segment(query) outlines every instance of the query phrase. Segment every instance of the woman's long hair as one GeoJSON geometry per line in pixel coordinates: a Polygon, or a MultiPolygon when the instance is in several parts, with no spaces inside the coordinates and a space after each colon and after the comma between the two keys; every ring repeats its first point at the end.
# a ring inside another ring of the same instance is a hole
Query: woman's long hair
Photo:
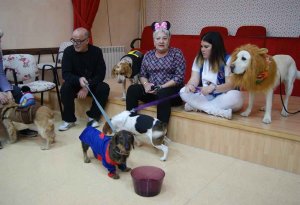
{"type": "MultiPolygon", "coordinates": [[[[212,46],[212,48],[210,56],[208,60],[209,60],[209,64],[211,65],[212,70],[214,73],[218,72],[221,66],[227,63],[225,61],[226,52],[224,44],[222,37],[219,33],[220,32],[208,32],[202,37],[201,41],[204,41],[210,43],[212,46]]],[[[204,60],[200,47],[196,60],[197,64],[201,67],[203,65],[204,61],[204,60]]]]}

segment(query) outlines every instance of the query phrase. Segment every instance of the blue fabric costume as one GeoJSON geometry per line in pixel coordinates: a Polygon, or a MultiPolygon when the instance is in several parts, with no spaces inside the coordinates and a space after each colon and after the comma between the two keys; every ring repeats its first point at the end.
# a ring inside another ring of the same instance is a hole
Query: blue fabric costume
{"type": "Polygon", "coordinates": [[[35,100],[33,94],[32,94],[28,92],[26,93],[24,93],[20,100],[19,105],[19,107],[23,108],[31,106],[31,105],[35,105],[35,100]]]}
{"type": "Polygon", "coordinates": [[[95,157],[96,158],[101,161],[102,161],[103,166],[107,168],[109,172],[108,176],[110,176],[114,175],[116,171],[116,167],[114,166],[118,165],[119,169],[124,170],[127,168],[126,164],[119,164],[111,159],[109,155],[109,147],[111,139],[111,137],[107,136],[106,136],[100,131],[90,126],[89,126],[84,129],[84,130],[79,137],[80,140],[86,144],[88,144],[91,148],[95,157]]]}

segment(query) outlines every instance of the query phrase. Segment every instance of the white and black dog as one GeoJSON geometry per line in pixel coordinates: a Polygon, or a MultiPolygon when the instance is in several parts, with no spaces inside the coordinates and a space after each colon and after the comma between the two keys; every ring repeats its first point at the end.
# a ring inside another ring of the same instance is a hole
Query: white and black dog
{"type": "Polygon", "coordinates": [[[117,79],[118,83],[122,83],[123,87],[122,98],[124,101],[126,97],[126,78],[128,78],[131,82],[131,84],[137,84],[138,82],[138,75],[140,72],[141,65],[143,57],[143,55],[140,51],[136,50],[132,50],[134,51],[130,51],[127,55],[123,56],[119,62],[113,67],[112,72],[111,74],[113,78],[117,77],[117,79]]]}
{"type": "MultiPolygon", "coordinates": [[[[114,116],[111,120],[112,124],[116,131],[125,130],[129,131],[135,135],[135,140],[138,144],[142,141],[148,141],[156,148],[163,151],[163,156],[159,159],[163,161],[167,160],[168,151],[168,147],[164,143],[170,140],[166,137],[167,129],[167,125],[161,121],[153,117],[147,115],[139,114],[134,113],[129,111],[124,111],[114,116]],[[143,140],[144,136],[146,136],[146,140],[143,140]]],[[[113,133],[108,123],[105,123],[103,127],[103,133],[108,134],[113,133]]]]}

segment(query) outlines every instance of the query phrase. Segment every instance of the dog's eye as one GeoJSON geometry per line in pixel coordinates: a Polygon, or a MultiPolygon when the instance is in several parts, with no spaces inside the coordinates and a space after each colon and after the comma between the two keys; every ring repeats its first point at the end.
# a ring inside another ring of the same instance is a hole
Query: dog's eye
{"type": "Polygon", "coordinates": [[[248,60],[244,57],[240,58],[244,61],[248,60]]]}

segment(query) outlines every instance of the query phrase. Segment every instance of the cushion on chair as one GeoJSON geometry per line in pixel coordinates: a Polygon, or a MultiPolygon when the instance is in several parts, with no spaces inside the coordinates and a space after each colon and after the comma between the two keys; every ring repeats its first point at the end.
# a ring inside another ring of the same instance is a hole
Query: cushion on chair
{"type": "Polygon", "coordinates": [[[32,82],[25,84],[21,84],[17,85],[21,88],[21,87],[26,86],[30,87],[30,91],[33,93],[38,93],[51,90],[56,87],[55,83],[50,82],[46,81],[39,80],[37,81],[32,82]]]}
{"type": "Polygon", "coordinates": [[[263,26],[250,25],[246,26],[242,26],[238,28],[235,36],[244,37],[266,37],[266,28],[263,26]]]}
{"type": "Polygon", "coordinates": [[[200,32],[200,39],[202,39],[203,35],[207,33],[208,32],[219,32],[223,39],[224,38],[228,36],[228,29],[226,27],[220,26],[205,26],[207,27],[203,27],[200,32]]]}

